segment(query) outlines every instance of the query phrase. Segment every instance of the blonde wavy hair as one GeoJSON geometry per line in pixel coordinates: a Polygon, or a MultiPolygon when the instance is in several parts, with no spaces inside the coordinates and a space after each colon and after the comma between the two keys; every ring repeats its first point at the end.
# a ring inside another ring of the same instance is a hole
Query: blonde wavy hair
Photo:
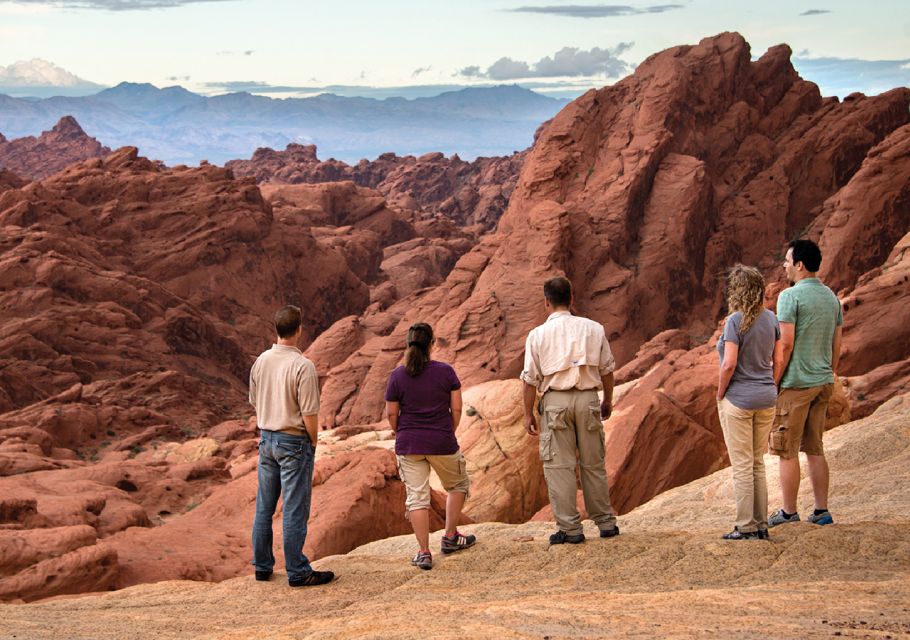
{"type": "Polygon", "coordinates": [[[756,319],[761,313],[764,307],[764,296],[765,286],[763,276],[758,269],[740,264],[735,264],[728,273],[727,282],[727,297],[728,309],[731,314],[737,311],[742,313],[743,317],[740,327],[740,331],[743,335],[748,331],[756,319]]]}

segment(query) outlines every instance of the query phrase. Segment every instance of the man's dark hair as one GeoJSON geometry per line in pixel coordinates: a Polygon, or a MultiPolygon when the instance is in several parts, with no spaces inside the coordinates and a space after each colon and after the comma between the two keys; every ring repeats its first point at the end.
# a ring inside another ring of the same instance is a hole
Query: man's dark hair
{"type": "Polygon", "coordinates": [[[302,315],[299,307],[291,305],[287,305],[279,310],[275,316],[275,324],[277,333],[280,338],[288,338],[293,336],[301,325],[302,321],[302,315]]]}
{"type": "Polygon", "coordinates": [[[559,276],[547,280],[544,284],[544,293],[545,297],[553,307],[568,307],[572,299],[572,286],[569,280],[565,277],[559,276]]]}
{"type": "Polygon", "coordinates": [[[816,243],[807,239],[800,239],[789,242],[789,246],[792,250],[792,262],[794,265],[799,262],[802,262],[805,269],[811,273],[818,272],[822,258],[820,250],[816,243]]]}

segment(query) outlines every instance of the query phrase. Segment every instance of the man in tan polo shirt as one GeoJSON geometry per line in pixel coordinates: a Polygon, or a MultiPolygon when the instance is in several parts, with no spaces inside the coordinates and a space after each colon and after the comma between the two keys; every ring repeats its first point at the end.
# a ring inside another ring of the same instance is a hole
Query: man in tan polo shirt
{"type": "Polygon", "coordinates": [[[572,288],[568,279],[556,276],[544,284],[545,307],[550,314],[546,322],[531,331],[526,342],[524,368],[520,376],[524,383],[524,409],[527,432],[532,436],[539,436],[540,452],[552,510],[559,530],[550,537],[550,544],[580,543],[585,540],[576,501],[576,466],[578,466],[586,510],[604,538],[619,535],[619,530],[611,504],[604,460],[604,436],[602,420],[611,415],[615,363],[602,324],[571,314],[572,288]],[[541,422],[540,426],[533,410],[538,393],[542,394],[539,403],[541,422]],[[602,401],[597,397],[600,389],[604,391],[602,401]]]}
{"type": "Polygon", "coordinates": [[[319,406],[319,390],[315,365],[301,353],[297,346],[302,332],[302,320],[300,308],[286,305],[275,314],[277,342],[259,356],[251,369],[249,401],[255,407],[260,433],[256,510],[252,535],[256,580],[269,580],[274,566],[272,520],[279,496],[283,493],[283,509],[282,518],[285,564],[289,585],[295,587],[322,585],[334,579],[333,571],[314,571],[303,551],[310,509],[319,406]]]}

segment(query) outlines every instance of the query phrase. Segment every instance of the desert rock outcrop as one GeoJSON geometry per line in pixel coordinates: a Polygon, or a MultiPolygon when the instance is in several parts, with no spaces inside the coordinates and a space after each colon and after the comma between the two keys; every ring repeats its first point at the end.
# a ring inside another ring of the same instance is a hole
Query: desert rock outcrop
{"type": "MultiPolygon", "coordinates": [[[[111,149],[104,146],[94,138],[87,135],[72,116],[62,117],[51,130],[45,131],[39,136],[32,136],[9,140],[0,135],[0,168],[10,171],[21,177],[36,180],[46,178],[70,165],[92,158],[101,158],[111,153],[111,149]]],[[[0,186],[3,180],[0,176],[0,186]]]]}

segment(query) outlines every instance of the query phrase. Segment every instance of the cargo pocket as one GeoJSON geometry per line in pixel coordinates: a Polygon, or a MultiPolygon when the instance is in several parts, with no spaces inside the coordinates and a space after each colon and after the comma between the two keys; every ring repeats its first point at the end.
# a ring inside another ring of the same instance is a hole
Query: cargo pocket
{"type": "Polygon", "coordinates": [[[600,403],[589,405],[587,429],[590,431],[603,430],[603,423],[601,417],[601,412],[600,403]]]}
{"type": "Polygon", "coordinates": [[[539,437],[540,457],[541,461],[546,462],[552,461],[553,457],[552,444],[552,434],[548,431],[546,432],[542,432],[539,437]]]}
{"type": "Polygon", "coordinates": [[[775,415],[773,425],[769,437],[769,447],[770,451],[778,453],[784,453],[788,451],[789,437],[788,421],[789,413],[789,406],[778,406],[775,410],[775,415]]]}
{"type": "Polygon", "coordinates": [[[546,428],[554,430],[565,429],[567,428],[566,415],[567,407],[548,407],[544,409],[544,413],[546,420],[546,428]]]}

